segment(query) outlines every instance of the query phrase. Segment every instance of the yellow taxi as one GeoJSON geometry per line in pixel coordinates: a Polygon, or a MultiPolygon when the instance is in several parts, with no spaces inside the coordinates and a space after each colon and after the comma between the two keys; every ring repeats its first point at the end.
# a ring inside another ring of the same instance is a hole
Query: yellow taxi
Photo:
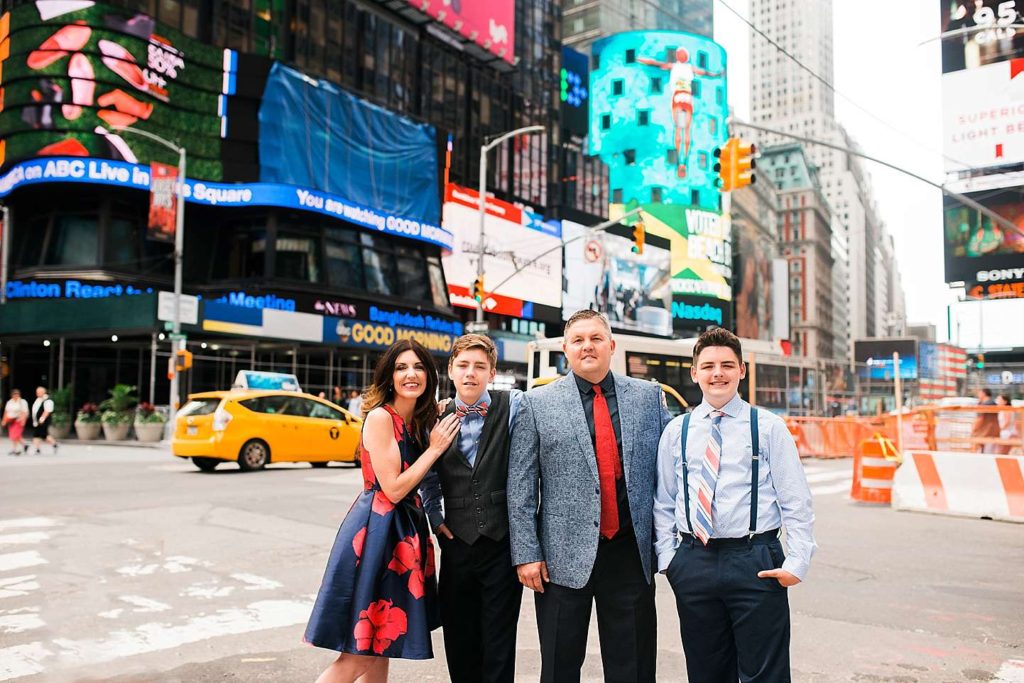
{"type": "Polygon", "coordinates": [[[171,445],[173,456],[191,460],[200,470],[211,471],[224,462],[236,462],[243,471],[259,470],[272,462],[307,462],[316,467],[325,467],[332,461],[360,464],[358,451],[362,419],[328,401],[302,392],[283,390],[231,390],[194,393],[178,413],[171,445]]]}
{"type": "MultiPolygon", "coordinates": [[[[658,383],[662,390],[668,411],[673,417],[685,413],[689,405],[681,395],[671,386],[663,383],[658,383]]],[[[562,375],[556,375],[537,378],[530,383],[530,388],[536,388],[548,384],[562,378],[562,375]]]]}

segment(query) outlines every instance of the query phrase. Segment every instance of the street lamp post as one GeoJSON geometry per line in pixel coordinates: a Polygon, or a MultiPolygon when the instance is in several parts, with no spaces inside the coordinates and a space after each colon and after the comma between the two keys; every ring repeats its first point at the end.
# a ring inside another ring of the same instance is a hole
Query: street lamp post
{"type": "MultiPolygon", "coordinates": [[[[489,141],[485,137],[485,144],[481,145],[480,156],[479,187],[479,234],[477,268],[477,277],[479,281],[484,275],[484,252],[486,247],[485,234],[487,162],[487,155],[489,151],[506,140],[521,134],[544,132],[546,128],[540,125],[534,125],[517,129],[500,135],[489,141]]],[[[481,296],[481,300],[477,302],[476,321],[481,324],[484,320],[484,296],[481,296]]]]}
{"type": "MultiPolygon", "coordinates": [[[[171,356],[172,368],[176,365],[176,351],[186,346],[180,338],[181,325],[182,272],[184,240],[184,195],[186,172],[186,148],[147,131],[117,126],[112,128],[117,131],[131,133],[145,137],[176,152],[178,156],[178,178],[175,235],[173,258],[174,262],[174,281],[171,356]]],[[[179,374],[176,367],[171,377],[168,421],[172,430],[180,396],[179,374]]]]}

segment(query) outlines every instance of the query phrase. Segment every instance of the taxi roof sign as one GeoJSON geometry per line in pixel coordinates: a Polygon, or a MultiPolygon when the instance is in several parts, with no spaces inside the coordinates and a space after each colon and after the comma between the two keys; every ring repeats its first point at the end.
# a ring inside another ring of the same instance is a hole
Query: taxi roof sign
{"type": "Polygon", "coordinates": [[[300,392],[301,388],[296,375],[288,373],[282,373],[263,371],[240,370],[237,374],[232,389],[273,390],[279,390],[300,392]]]}

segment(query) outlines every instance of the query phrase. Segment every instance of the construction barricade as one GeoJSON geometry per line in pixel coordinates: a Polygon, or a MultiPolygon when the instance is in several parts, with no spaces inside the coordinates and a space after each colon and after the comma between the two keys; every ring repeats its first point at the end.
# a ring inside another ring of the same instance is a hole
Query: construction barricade
{"type": "Polygon", "coordinates": [[[1024,522],[1024,457],[1008,455],[914,450],[905,452],[903,465],[896,472],[892,492],[892,504],[894,509],[1020,522],[1024,522]]]}
{"type": "Polygon", "coordinates": [[[895,473],[900,464],[900,455],[892,442],[877,432],[872,438],[862,440],[854,451],[853,476],[851,491],[851,498],[856,501],[889,505],[891,501],[895,473]]]}

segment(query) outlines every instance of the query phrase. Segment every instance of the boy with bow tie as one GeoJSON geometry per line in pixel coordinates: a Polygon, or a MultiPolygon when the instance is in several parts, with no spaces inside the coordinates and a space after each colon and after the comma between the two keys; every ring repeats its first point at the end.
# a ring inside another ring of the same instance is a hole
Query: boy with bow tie
{"type": "Polygon", "coordinates": [[[516,651],[516,631],[523,589],[511,560],[506,490],[511,432],[522,394],[519,390],[489,392],[487,388],[496,373],[497,351],[490,337],[469,333],[455,340],[447,370],[456,390],[456,398],[447,405],[443,414],[456,413],[461,421],[460,432],[420,485],[423,504],[441,551],[439,593],[446,657],[452,682],[513,682],[516,651]]]}

